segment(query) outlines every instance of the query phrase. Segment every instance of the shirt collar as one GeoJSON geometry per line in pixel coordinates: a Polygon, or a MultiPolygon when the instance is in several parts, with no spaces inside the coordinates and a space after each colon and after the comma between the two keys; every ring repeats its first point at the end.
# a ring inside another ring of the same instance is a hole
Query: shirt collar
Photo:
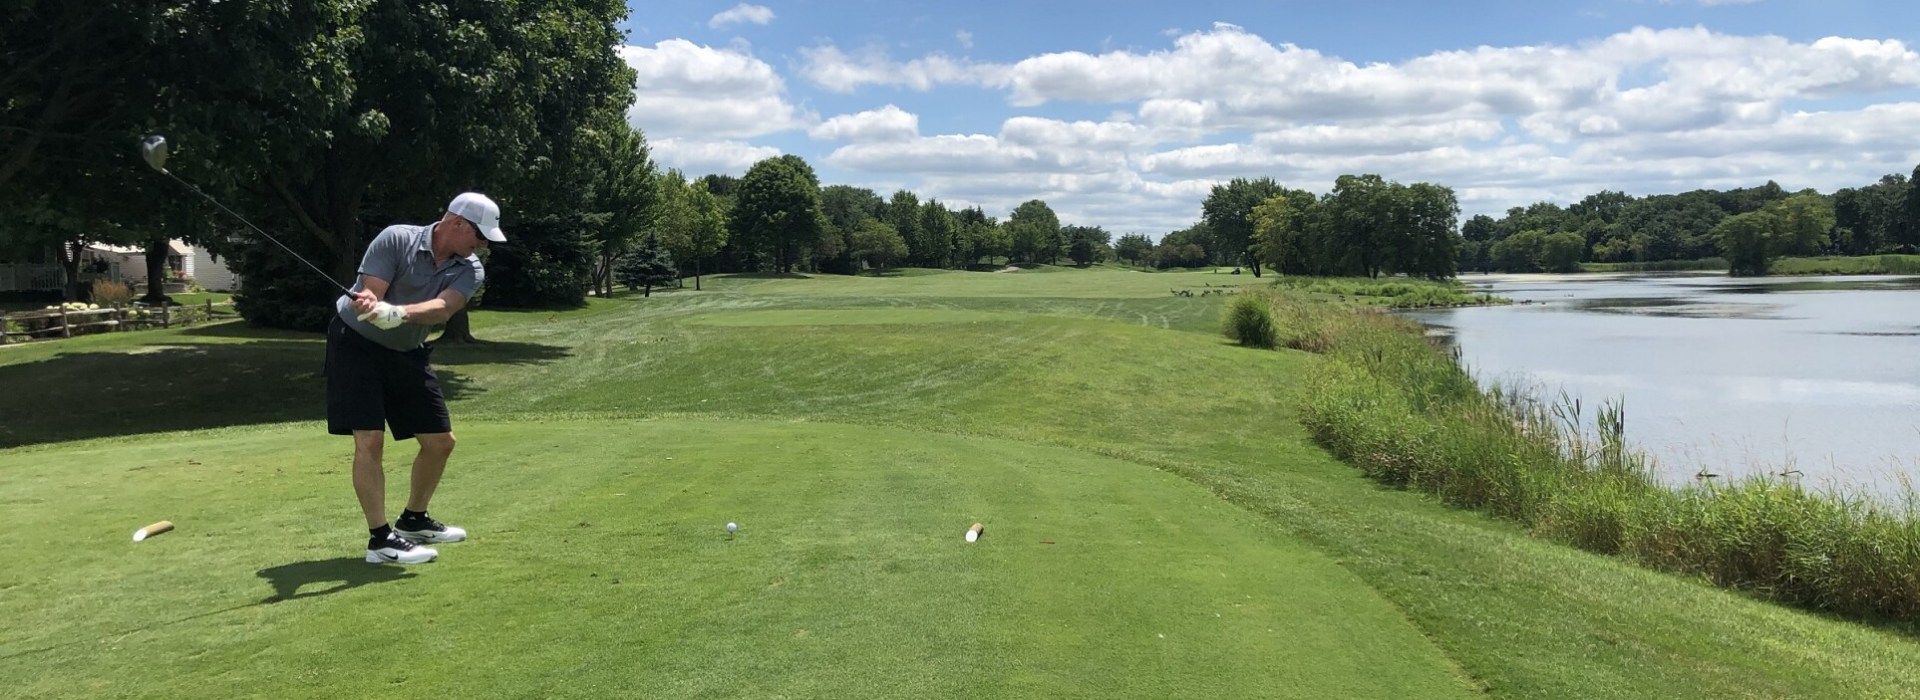
{"type": "Polygon", "coordinates": [[[433,253],[432,247],[433,233],[439,222],[437,221],[426,226],[423,230],[416,247],[416,251],[426,253],[431,256],[433,253]]]}

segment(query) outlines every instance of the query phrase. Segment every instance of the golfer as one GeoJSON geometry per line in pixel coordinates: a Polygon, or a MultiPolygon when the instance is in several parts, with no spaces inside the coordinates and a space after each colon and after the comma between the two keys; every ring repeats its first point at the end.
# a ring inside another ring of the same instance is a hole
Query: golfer
{"type": "Polygon", "coordinates": [[[365,561],[372,563],[416,564],[435,560],[437,551],[421,545],[462,541],[466,535],[464,529],[445,525],[428,516],[427,508],[455,444],[449,414],[424,342],[431,325],[443,323],[463,308],[485,278],[475,251],[506,238],[498,227],[499,207],[485,195],[465,192],[454,198],[439,221],[428,225],[393,225],[373,239],[360,265],[358,279],[349,295],[340,297],[328,331],[325,365],[329,434],[354,436],[352,482],[370,532],[365,561]],[[418,440],[407,506],[390,527],[386,515],[383,461],[384,430],[390,429],[395,440],[418,440]]]}

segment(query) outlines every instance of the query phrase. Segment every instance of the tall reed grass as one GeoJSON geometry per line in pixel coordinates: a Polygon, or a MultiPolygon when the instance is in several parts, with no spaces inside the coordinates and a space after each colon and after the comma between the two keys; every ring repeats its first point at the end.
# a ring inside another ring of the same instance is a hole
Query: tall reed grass
{"type": "Polygon", "coordinates": [[[1784,258],[1774,261],[1770,269],[1771,274],[1780,275],[1857,275],[1880,274],[1920,274],[1920,255],[1896,255],[1890,254],[1873,256],[1784,258]]]}
{"type": "Polygon", "coordinates": [[[1331,452],[1383,483],[1430,492],[1447,503],[1486,511],[1526,526],[1538,536],[1812,609],[1869,619],[1920,622],[1920,500],[1910,496],[1898,505],[1860,496],[1811,491],[1794,482],[1775,477],[1671,486],[1656,480],[1646,459],[1627,446],[1625,412],[1618,403],[1598,407],[1590,428],[1580,402],[1564,396],[1550,400],[1516,387],[1480,388],[1456,360],[1423,340],[1417,324],[1390,315],[1317,302],[1299,293],[1269,293],[1281,345],[1328,355],[1303,394],[1305,427],[1331,452]]]}
{"type": "Polygon", "coordinates": [[[1275,278],[1272,286],[1281,289],[1335,298],[1360,304],[1393,308],[1423,308],[1483,305],[1510,302],[1508,300],[1473,291],[1457,280],[1439,281],[1405,278],[1348,278],[1283,275],[1275,278]]]}

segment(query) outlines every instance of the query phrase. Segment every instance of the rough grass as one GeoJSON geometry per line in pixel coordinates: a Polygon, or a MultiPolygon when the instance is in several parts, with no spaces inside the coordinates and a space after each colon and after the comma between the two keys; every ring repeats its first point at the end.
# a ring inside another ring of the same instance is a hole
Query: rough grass
{"type": "Polygon", "coordinates": [[[1280,315],[1311,327],[1289,343],[1323,352],[1337,360],[1316,375],[1306,402],[1305,423],[1321,443],[1380,482],[1432,492],[1446,502],[1498,514],[1548,538],[1604,554],[1616,554],[1662,570],[1691,575],[1795,605],[1870,620],[1920,621],[1920,521],[1911,501],[1904,507],[1812,492],[1795,483],[1764,477],[1729,484],[1709,482],[1676,490],[1657,484],[1640,457],[1624,448],[1623,417],[1616,407],[1601,407],[1596,438],[1576,402],[1546,402],[1511,390],[1482,394],[1464,371],[1394,319],[1319,309],[1297,299],[1279,298],[1280,315]]]}
{"type": "Polygon", "coordinates": [[[1344,302],[1388,308],[1423,308],[1468,306],[1507,303],[1507,300],[1482,293],[1475,293],[1459,280],[1441,281],[1398,278],[1375,279],[1365,278],[1340,278],[1297,276],[1279,276],[1272,282],[1275,288],[1308,294],[1319,300],[1344,302]]]}

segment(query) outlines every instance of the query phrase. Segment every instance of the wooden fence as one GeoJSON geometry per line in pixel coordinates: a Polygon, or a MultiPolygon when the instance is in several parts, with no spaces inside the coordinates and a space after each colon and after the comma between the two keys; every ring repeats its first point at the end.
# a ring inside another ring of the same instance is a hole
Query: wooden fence
{"type": "Polygon", "coordinates": [[[84,333],[89,330],[134,330],[156,327],[165,328],[213,319],[217,308],[231,308],[232,301],[217,303],[209,300],[201,305],[131,306],[81,310],[60,308],[0,314],[0,345],[43,337],[71,338],[79,331],[84,333]]]}

